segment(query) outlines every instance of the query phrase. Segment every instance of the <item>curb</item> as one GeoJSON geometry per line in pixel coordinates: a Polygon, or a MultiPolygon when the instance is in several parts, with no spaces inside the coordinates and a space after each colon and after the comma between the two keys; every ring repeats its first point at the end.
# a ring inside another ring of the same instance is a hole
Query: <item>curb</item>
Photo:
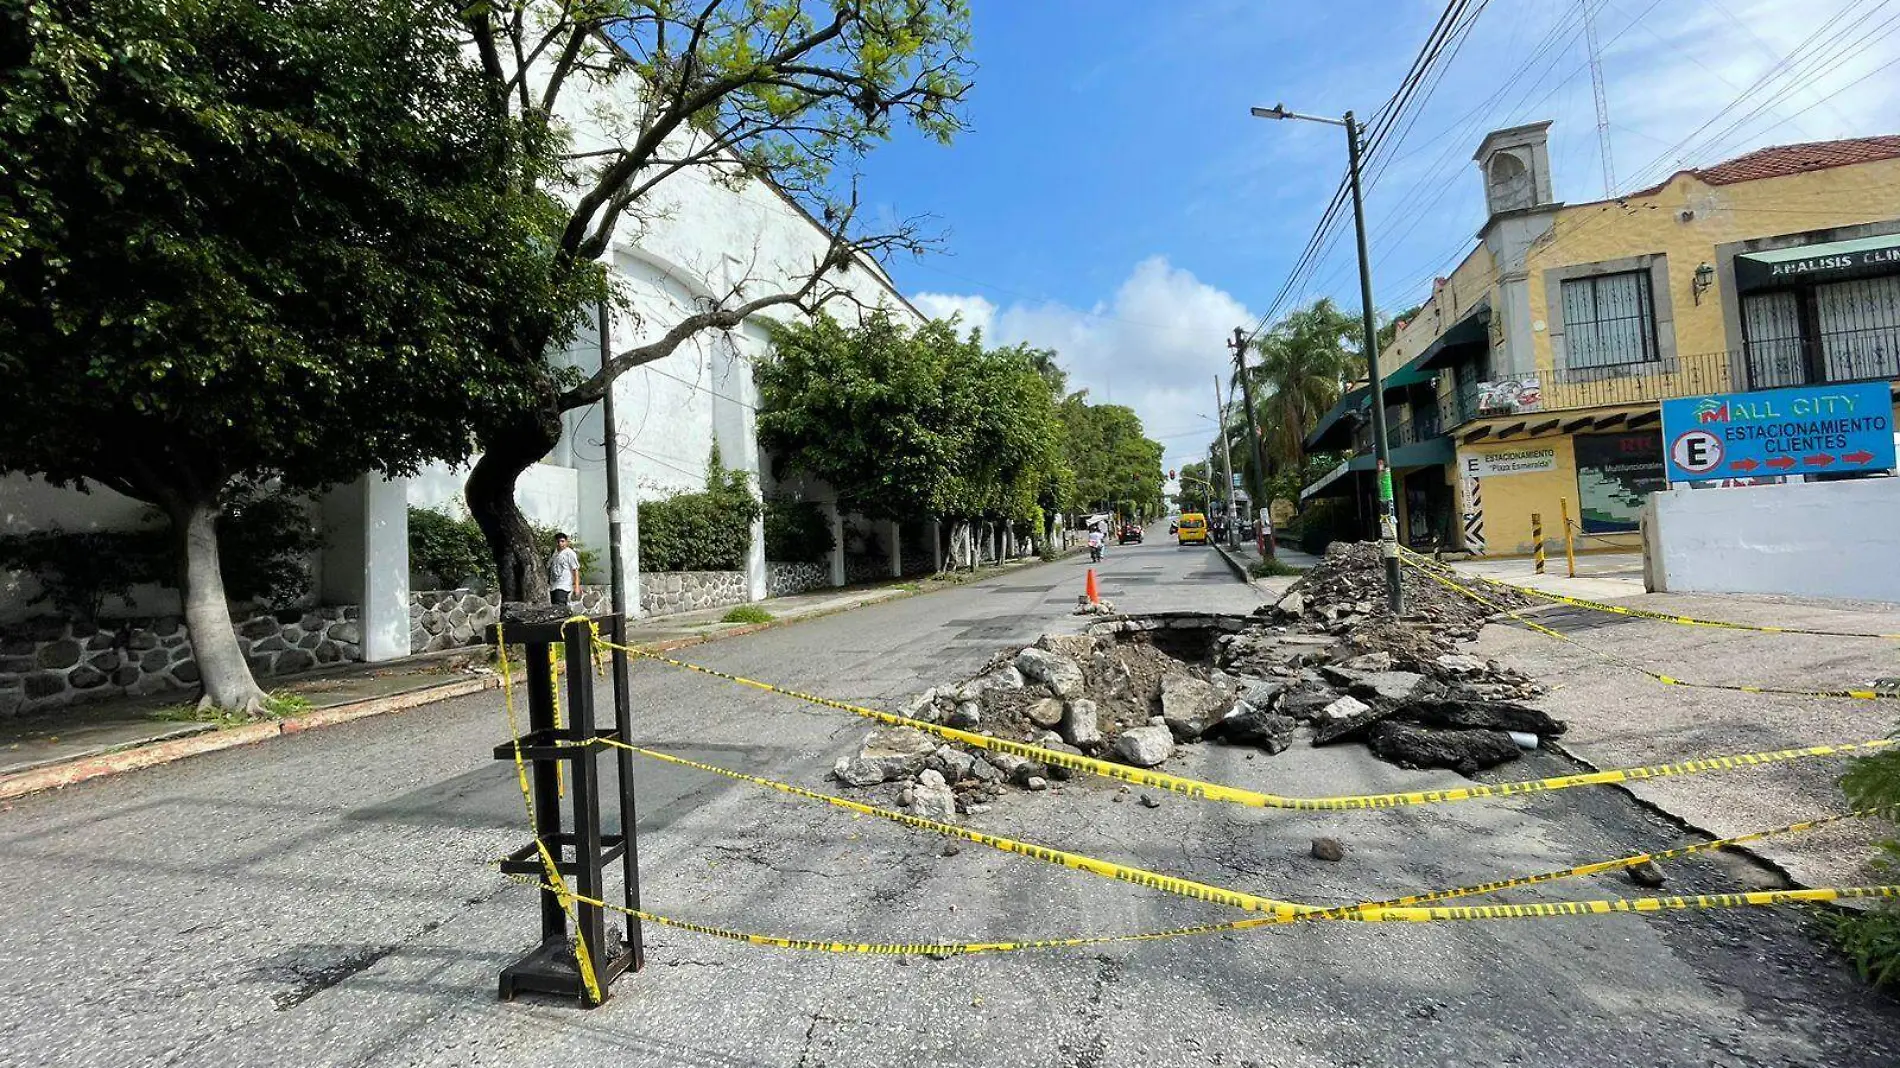
{"type": "MultiPolygon", "coordinates": [[[[149,743],[134,743],[103,753],[94,753],[0,777],[0,802],[75,785],[89,780],[176,762],[194,756],[249,745],[314,729],[392,713],[499,688],[499,676],[486,676],[427,686],[390,695],[311,711],[300,715],[224,729],[212,729],[149,743]]],[[[892,589],[880,595],[818,611],[730,629],[636,644],[637,649],[666,652],[751,634],[939,591],[892,589]]],[[[1048,561],[1034,560],[995,572],[999,575],[1042,565],[1048,561]]]]}
{"type": "Polygon", "coordinates": [[[1228,551],[1226,547],[1216,543],[1212,546],[1234,573],[1237,579],[1265,595],[1269,592],[1255,582],[1249,573],[1245,564],[1228,551]]]}

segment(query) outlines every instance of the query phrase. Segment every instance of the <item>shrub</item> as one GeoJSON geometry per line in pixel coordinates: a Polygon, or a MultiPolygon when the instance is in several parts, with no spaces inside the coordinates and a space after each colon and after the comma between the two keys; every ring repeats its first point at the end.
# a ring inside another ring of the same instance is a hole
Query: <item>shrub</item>
{"type": "Polygon", "coordinates": [[[1337,540],[1358,540],[1359,532],[1353,504],[1350,500],[1327,499],[1313,502],[1300,516],[1298,522],[1300,550],[1312,555],[1323,555],[1328,545],[1337,540]]]}
{"type": "Polygon", "coordinates": [[[784,562],[818,562],[828,559],[835,546],[829,518],[818,503],[806,501],[772,501],[764,506],[764,525],[766,556],[768,560],[784,562]]]}
{"type": "MultiPolygon", "coordinates": [[[[1865,980],[1875,985],[1888,985],[1900,980],[1900,910],[1892,901],[1883,901],[1863,912],[1844,912],[1824,920],[1828,931],[1865,980]]],[[[1892,820],[1900,809],[1900,751],[1888,750],[1853,760],[1840,782],[1851,809],[1883,809],[1882,819],[1892,820]]],[[[1890,837],[1878,841],[1880,856],[1874,863],[1882,872],[1900,868],[1900,843],[1890,837]]]]}
{"type": "MultiPolygon", "coordinates": [[[[126,599],[134,586],[149,584],[176,589],[178,572],[177,553],[167,524],[154,529],[132,531],[70,532],[56,529],[0,538],[0,566],[32,573],[41,588],[31,604],[49,604],[61,615],[86,624],[98,621],[109,598],[126,599]]],[[[301,600],[310,590],[309,556],[324,544],[302,498],[252,485],[240,485],[226,492],[218,525],[221,572],[229,602],[281,606],[301,600]]],[[[154,511],[148,517],[162,523],[162,517],[154,511]]]]}
{"type": "Polygon", "coordinates": [[[1255,578],[1289,576],[1304,574],[1305,569],[1292,566],[1281,561],[1276,558],[1267,558],[1255,562],[1248,566],[1249,574],[1255,578]]]}
{"type": "Polygon", "coordinates": [[[458,518],[436,510],[412,507],[408,511],[409,569],[423,588],[454,588],[473,578],[492,581],[495,574],[493,558],[477,525],[472,518],[458,518]]]}
{"type": "Polygon", "coordinates": [[[768,611],[755,605],[741,605],[731,609],[723,616],[721,622],[725,623],[748,624],[761,624],[773,621],[775,617],[768,611]]]}
{"type": "Polygon", "coordinates": [[[715,446],[709,462],[706,489],[639,504],[639,532],[643,570],[656,572],[742,570],[745,566],[751,543],[751,523],[761,515],[761,505],[751,491],[745,473],[724,469],[715,446]]]}

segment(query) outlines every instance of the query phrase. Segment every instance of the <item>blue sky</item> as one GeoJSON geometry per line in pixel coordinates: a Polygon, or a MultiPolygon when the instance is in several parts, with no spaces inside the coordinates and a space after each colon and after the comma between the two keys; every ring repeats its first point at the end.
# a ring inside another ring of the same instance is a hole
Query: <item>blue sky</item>
{"type": "MultiPolygon", "coordinates": [[[[1135,408],[1176,467],[1204,448],[1225,336],[1265,313],[1344,169],[1343,135],[1333,127],[1252,119],[1247,107],[1281,101],[1301,112],[1370,114],[1390,95],[1443,7],[1442,0],[1333,0],[1324,4],[1243,0],[974,0],[976,85],[966,110],[972,129],[948,149],[907,137],[879,150],[865,165],[866,195],[883,213],[930,216],[946,240],[942,253],[891,265],[900,287],[930,313],[958,311],[993,338],[1056,347],[1077,386],[1135,408]]],[[[1618,191],[1768,144],[1900,131],[1900,68],[1878,69],[1900,57],[1900,4],[1890,0],[1707,0],[1692,6],[1649,0],[1590,0],[1602,46],[1618,191]]],[[[1605,194],[1578,0],[1493,0],[1368,193],[1377,305],[1392,311],[1414,302],[1472,246],[1484,212],[1471,154],[1487,129],[1552,118],[1551,155],[1559,199],[1582,202],[1605,194]]],[[[1348,234],[1298,295],[1356,305],[1356,278],[1348,234]]]]}

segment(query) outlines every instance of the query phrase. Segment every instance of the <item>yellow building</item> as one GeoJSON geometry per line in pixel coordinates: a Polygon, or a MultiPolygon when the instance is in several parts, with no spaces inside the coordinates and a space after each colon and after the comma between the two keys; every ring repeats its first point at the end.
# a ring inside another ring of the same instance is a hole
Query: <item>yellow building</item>
{"type": "MultiPolygon", "coordinates": [[[[1501,556],[1532,551],[1532,514],[1541,516],[1547,545],[1561,544],[1560,512],[1566,508],[1581,534],[1580,547],[1632,547],[1644,494],[1664,487],[1660,400],[1819,383],[1882,380],[1900,385],[1900,135],[1766,148],[1707,168],[1680,172],[1652,188],[1609,201],[1567,205],[1554,200],[1546,146],[1547,122],[1492,132],[1475,153],[1490,212],[1477,246],[1402,327],[1380,358],[1401,534],[1406,542],[1501,556]]],[[[1309,451],[1352,451],[1341,467],[1306,488],[1302,497],[1357,496],[1362,514],[1371,518],[1370,389],[1363,385],[1343,398],[1307,439],[1309,451]]]]}

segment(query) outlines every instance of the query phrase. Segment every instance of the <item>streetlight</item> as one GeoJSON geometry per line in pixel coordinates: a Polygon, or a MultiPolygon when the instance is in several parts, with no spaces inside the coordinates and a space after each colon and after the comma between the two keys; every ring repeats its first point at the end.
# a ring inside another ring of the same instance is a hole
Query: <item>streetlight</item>
{"type": "Polygon", "coordinates": [[[1370,268],[1362,199],[1359,127],[1351,110],[1338,119],[1288,111],[1282,103],[1269,108],[1255,106],[1249,110],[1254,117],[1277,120],[1296,119],[1343,127],[1348,139],[1350,185],[1356,234],[1362,309],[1362,345],[1367,358],[1371,392],[1372,421],[1379,502],[1380,541],[1387,582],[1388,603],[1395,616],[1404,612],[1397,544],[1395,510],[1381,375],[1379,371],[1370,268]]]}

